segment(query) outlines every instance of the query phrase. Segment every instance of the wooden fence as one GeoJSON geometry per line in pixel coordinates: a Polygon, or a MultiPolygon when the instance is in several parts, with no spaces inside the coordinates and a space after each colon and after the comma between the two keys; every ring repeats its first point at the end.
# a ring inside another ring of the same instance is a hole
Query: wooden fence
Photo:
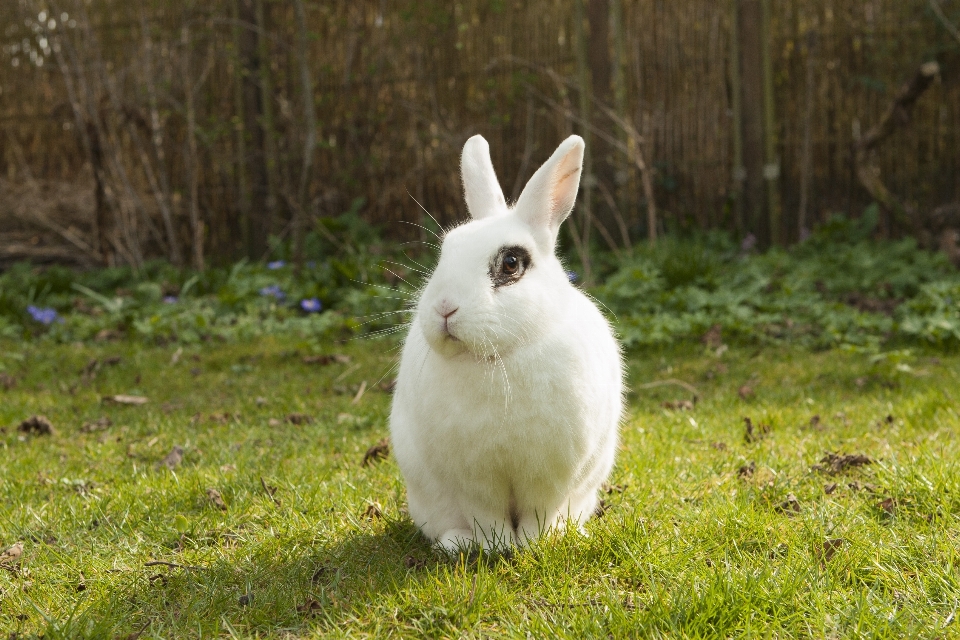
{"type": "MultiPolygon", "coordinates": [[[[74,233],[77,252],[115,244],[110,260],[137,263],[152,254],[196,262],[203,254],[227,260],[258,246],[249,236],[256,182],[250,173],[251,158],[263,156],[265,232],[286,239],[297,235],[297,220],[336,215],[352,208],[390,233],[406,232],[392,222],[424,218],[414,197],[445,224],[464,217],[457,161],[464,140],[481,132],[487,139],[507,198],[516,197],[525,180],[569,132],[588,132],[597,155],[586,181],[605,233],[594,237],[617,245],[646,237],[646,200],[635,164],[621,149],[636,143],[652,170],[659,225],[663,229],[735,229],[734,102],[731,92],[732,0],[604,0],[613,9],[605,46],[612,66],[610,90],[582,95],[580,37],[590,41],[589,23],[577,20],[577,3],[594,0],[325,0],[305,3],[305,29],[300,31],[296,0],[211,0],[168,4],[159,0],[11,0],[16,18],[0,33],[0,190],[35,184],[35,213],[17,212],[18,219],[54,231],[60,239],[74,233]],[[76,200],[100,210],[64,210],[71,208],[43,198],[43,184],[70,183],[97,196],[76,200]],[[316,142],[301,204],[298,188],[304,177],[305,87],[310,86],[316,116],[316,142]],[[621,114],[640,134],[630,141],[603,109],[621,114]],[[264,139],[258,146],[251,128],[263,127],[264,139]]],[[[804,138],[809,126],[811,170],[807,186],[811,225],[837,211],[859,212],[870,201],[853,172],[852,144],[880,118],[896,90],[924,61],[953,58],[960,46],[931,9],[932,0],[769,0],[778,182],[785,241],[797,240],[804,138]]],[[[956,65],[944,64],[932,88],[916,104],[909,124],[880,149],[878,163],[888,188],[921,211],[960,199],[960,78],[956,65]]],[[[960,23],[960,0],[938,0],[944,15],[960,23]]]]}

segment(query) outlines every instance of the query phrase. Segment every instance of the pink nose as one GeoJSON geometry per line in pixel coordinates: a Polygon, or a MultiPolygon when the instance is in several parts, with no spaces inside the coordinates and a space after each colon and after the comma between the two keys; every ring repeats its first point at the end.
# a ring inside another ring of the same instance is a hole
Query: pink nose
{"type": "Polygon", "coordinates": [[[436,309],[437,313],[443,317],[444,319],[448,319],[458,311],[459,307],[455,306],[447,300],[443,300],[440,304],[436,309]]]}

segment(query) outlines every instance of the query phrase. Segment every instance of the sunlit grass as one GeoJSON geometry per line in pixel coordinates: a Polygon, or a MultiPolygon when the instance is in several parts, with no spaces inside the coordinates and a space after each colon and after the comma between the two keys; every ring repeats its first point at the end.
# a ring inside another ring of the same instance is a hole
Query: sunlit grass
{"type": "Polygon", "coordinates": [[[351,363],[305,364],[293,341],[267,339],[247,344],[160,348],[127,343],[60,346],[0,343],[0,366],[16,383],[0,395],[0,551],[22,539],[25,549],[20,563],[0,572],[0,629],[25,637],[235,637],[406,636],[616,637],[813,636],[943,637],[956,634],[955,611],[960,601],[960,479],[957,400],[960,357],[927,353],[874,364],[863,355],[834,351],[813,354],[788,348],[648,351],[629,355],[630,409],[604,515],[588,525],[589,538],[572,532],[553,535],[510,557],[449,560],[433,552],[405,516],[403,485],[392,458],[362,467],[364,452],[386,435],[390,395],[376,383],[390,370],[393,343],[378,340],[330,346],[329,352],[350,354],[351,363]],[[864,454],[874,463],[834,473],[814,468],[827,453],[864,454]],[[46,414],[57,430],[53,436],[20,434],[17,424],[33,414],[46,414]],[[687,386],[647,383],[678,379],[697,390],[694,409],[666,409],[662,403],[694,399],[687,386]],[[115,393],[148,397],[143,406],[116,405],[101,400],[115,393]],[[159,464],[176,445],[184,449],[183,461],[171,471],[159,464]],[[755,425],[755,442],[745,441],[745,416],[755,425]],[[206,493],[212,487],[222,495],[224,511],[206,493]],[[107,416],[112,426],[81,428],[107,416]]]}

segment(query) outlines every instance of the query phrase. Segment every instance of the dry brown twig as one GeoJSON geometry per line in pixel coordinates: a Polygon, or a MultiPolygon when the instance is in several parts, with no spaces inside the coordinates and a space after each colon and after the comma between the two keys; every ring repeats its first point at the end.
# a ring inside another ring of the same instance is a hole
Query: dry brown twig
{"type": "MultiPolygon", "coordinates": [[[[598,108],[617,126],[627,135],[628,140],[626,144],[582,118],[574,116],[568,100],[564,110],[569,118],[576,121],[610,145],[626,155],[637,168],[640,173],[644,195],[647,200],[647,218],[648,234],[651,244],[655,243],[657,234],[657,209],[653,187],[652,174],[640,149],[643,139],[632,124],[621,116],[613,109],[599,100],[595,96],[591,96],[592,105],[598,108]]],[[[567,87],[572,86],[572,81],[562,77],[554,70],[513,56],[506,56],[505,61],[523,65],[546,74],[559,86],[567,87]]],[[[554,109],[559,106],[547,97],[540,94],[541,99],[545,99],[554,109]]],[[[500,60],[495,60],[486,66],[488,70],[500,64],[500,60]]]]}
{"type": "Polygon", "coordinates": [[[935,60],[923,64],[918,68],[911,80],[902,86],[879,122],[854,144],[856,174],[861,185],[870,193],[871,197],[892,214],[898,222],[908,227],[915,227],[918,223],[915,216],[911,216],[904,204],[889,190],[881,179],[879,167],[873,163],[873,153],[879,145],[893,134],[897,128],[909,122],[911,108],[933,82],[940,71],[940,66],[935,60]]]}
{"type": "Polygon", "coordinates": [[[929,0],[929,4],[942,25],[959,44],[960,42],[960,30],[948,20],[948,19],[939,3],[939,0],[929,0]]]}

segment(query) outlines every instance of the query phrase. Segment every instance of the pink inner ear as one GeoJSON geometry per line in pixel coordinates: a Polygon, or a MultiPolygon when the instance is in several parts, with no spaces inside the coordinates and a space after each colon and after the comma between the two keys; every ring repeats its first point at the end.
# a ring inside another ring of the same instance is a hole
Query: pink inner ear
{"type": "Polygon", "coordinates": [[[551,213],[553,217],[565,213],[571,206],[576,194],[576,185],[570,185],[571,179],[575,177],[580,171],[580,167],[576,166],[572,168],[566,167],[566,157],[558,168],[557,173],[566,172],[555,178],[550,200],[551,206],[551,213]]]}
{"type": "Polygon", "coordinates": [[[552,177],[549,201],[550,205],[550,215],[552,224],[559,225],[573,207],[579,184],[579,174],[582,167],[575,161],[576,151],[575,149],[567,153],[557,165],[552,177]]]}

